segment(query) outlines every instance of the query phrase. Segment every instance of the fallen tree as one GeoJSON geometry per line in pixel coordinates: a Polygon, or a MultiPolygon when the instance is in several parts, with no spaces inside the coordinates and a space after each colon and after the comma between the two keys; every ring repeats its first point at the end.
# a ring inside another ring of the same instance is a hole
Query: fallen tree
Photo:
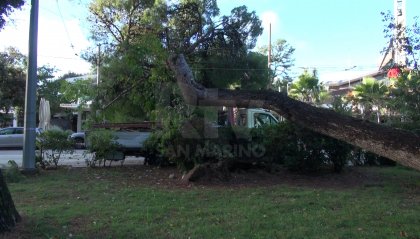
{"type": "Polygon", "coordinates": [[[337,113],[329,109],[319,108],[310,105],[290,98],[285,93],[263,90],[259,91],[216,89],[208,89],[195,82],[192,72],[183,55],[172,55],[168,60],[167,64],[174,73],[178,84],[182,92],[184,98],[187,104],[198,106],[222,106],[248,108],[263,108],[272,110],[276,112],[289,120],[314,131],[343,141],[366,150],[388,158],[401,164],[415,169],[420,170],[420,136],[404,130],[389,127],[343,115],[337,113]]]}

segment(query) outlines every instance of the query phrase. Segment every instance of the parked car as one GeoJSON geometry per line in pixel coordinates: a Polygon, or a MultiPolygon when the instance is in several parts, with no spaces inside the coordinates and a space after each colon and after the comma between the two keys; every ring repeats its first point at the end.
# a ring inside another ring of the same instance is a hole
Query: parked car
{"type": "Polygon", "coordinates": [[[86,147],[85,142],[85,132],[78,132],[71,134],[70,137],[75,143],[75,148],[80,149],[84,149],[86,147]]]}
{"type": "MultiPolygon", "coordinates": [[[[22,127],[10,127],[6,128],[0,129],[0,148],[23,148],[24,140],[24,128],[22,127]]],[[[36,130],[36,134],[40,134],[42,130],[38,128],[36,130]]]]}

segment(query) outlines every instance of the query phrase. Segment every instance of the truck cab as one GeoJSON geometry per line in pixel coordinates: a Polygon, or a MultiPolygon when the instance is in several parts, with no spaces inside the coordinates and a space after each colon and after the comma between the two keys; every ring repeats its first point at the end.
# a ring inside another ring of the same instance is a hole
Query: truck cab
{"type": "Polygon", "coordinates": [[[247,109],[246,111],[246,115],[247,119],[246,126],[249,128],[253,128],[262,127],[263,125],[267,125],[278,124],[279,121],[278,121],[270,111],[262,109],[247,109]]]}
{"type": "Polygon", "coordinates": [[[259,108],[245,109],[232,108],[230,109],[226,109],[219,113],[219,125],[231,125],[252,128],[262,127],[264,125],[278,124],[279,120],[268,110],[259,108]]]}

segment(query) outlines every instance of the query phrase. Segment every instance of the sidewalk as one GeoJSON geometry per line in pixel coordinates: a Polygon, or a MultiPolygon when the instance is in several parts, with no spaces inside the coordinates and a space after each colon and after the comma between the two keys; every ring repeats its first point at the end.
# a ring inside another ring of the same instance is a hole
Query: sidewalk
{"type": "MultiPolygon", "coordinates": [[[[59,165],[75,167],[87,167],[86,161],[92,159],[92,154],[85,150],[76,150],[71,154],[62,154],[59,161],[59,165]]],[[[9,151],[0,151],[0,167],[6,167],[8,166],[7,162],[10,160],[14,160],[19,166],[22,166],[22,150],[13,150],[9,151]]],[[[123,165],[144,165],[144,157],[127,157],[124,161],[123,165]]],[[[112,162],[111,166],[121,166],[121,161],[115,161],[117,162],[112,162]]],[[[107,161],[106,165],[109,165],[109,161],[107,161]]]]}
{"type": "MultiPolygon", "coordinates": [[[[92,154],[85,150],[74,150],[76,151],[72,154],[65,154],[60,158],[59,165],[69,166],[76,167],[85,167],[87,166],[86,162],[91,159],[92,159],[92,154]]],[[[126,157],[126,158],[123,163],[123,165],[143,165],[144,163],[144,158],[142,157],[126,157]]],[[[111,166],[121,166],[121,161],[115,161],[111,163],[111,166]]],[[[107,167],[109,165],[109,161],[107,161],[106,163],[107,167]]],[[[97,166],[101,166],[103,165],[99,165],[97,166]]]]}

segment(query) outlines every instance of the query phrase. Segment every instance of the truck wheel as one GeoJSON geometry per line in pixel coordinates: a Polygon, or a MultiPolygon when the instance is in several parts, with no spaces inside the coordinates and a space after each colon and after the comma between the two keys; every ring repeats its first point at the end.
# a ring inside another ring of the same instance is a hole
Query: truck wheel
{"type": "Polygon", "coordinates": [[[85,147],[84,139],[82,138],[76,138],[74,139],[75,143],[75,148],[78,149],[84,149],[85,147]]]}

